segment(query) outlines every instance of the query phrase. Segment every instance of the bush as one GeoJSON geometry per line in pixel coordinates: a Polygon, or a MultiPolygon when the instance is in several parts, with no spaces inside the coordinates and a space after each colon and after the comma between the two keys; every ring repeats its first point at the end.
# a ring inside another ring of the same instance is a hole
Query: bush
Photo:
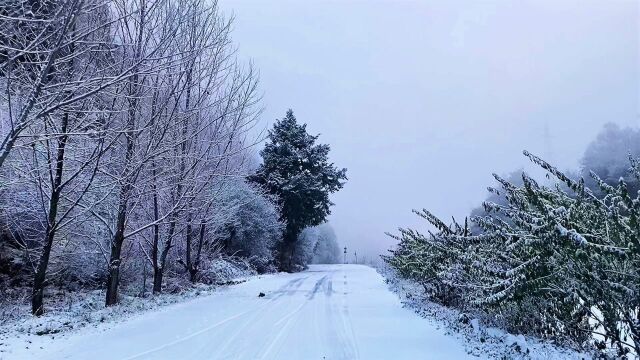
{"type": "MultiPolygon", "coordinates": [[[[426,210],[417,213],[437,228],[438,232],[425,235],[409,229],[400,229],[400,235],[392,235],[400,244],[385,260],[403,276],[422,283],[429,297],[443,304],[481,313],[506,329],[554,339],[568,344],[593,345],[593,335],[604,334],[605,349],[619,356],[640,350],[640,322],[637,316],[640,309],[640,222],[640,195],[631,196],[623,179],[615,186],[610,186],[592,172],[591,177],[605,196],[599,197],[582,180],[575,181],[534,155],[525,152],[526,156],[564,186],[545,187],[523,173],[521,187],[494,175],[502,188],[490,189],[493,193],[505,195],[506,203],[484,203],[488,215],[472,218],[481,232],[472,234],[467,223],[447,225],[426,210]]],[[[631,169],[636,178],[640,179],[639,162],[631,158],[631,169]]]]}

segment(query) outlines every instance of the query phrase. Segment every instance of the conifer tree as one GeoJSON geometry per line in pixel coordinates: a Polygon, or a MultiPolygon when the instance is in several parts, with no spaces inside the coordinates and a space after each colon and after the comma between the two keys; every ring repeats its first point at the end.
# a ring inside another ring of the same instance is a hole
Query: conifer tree
{"type": "Polygon", "coordinates": [[[269,141],[260,153],[264,160],[255,174],[249,177],[250,180],[260,185],[277,197],[281,210],[281,220],[286,223],[283,239],[278,247],[281,270],[288,271],[296,270],[293,261],[296,241],[303,229],[323,223],[329,214],[332,203],[329,198],[330,194],[342,188],[346,179],[346,169],[337,169],[328,159],[329,145],[316,143],[318,137],[307,133],[305,124],[299,124],[290,108],[283,119],[277,121],[268,136],[269,141]]]}

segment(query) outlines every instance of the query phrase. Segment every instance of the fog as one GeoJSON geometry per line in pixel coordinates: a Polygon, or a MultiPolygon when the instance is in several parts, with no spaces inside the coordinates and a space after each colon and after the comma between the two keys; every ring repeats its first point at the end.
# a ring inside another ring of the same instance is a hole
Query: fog
{"type": "Polygon", "coordinates": [[[407,226],[424,227],[423,222],[410,212],[414,208],[426,208],[442,217],[463,217],[486,197],[486,187],[492,184],[491,172],[507,173],[529,164],[521,152],[527,149],[563,168],[576,168],[584,149],[607,121],[629,126],[639,126],[639,9],[636,1],[388,1],[265,1],[221,0],[224,11],[235,16],[234,37],[241,60],[252,61],[260,71],[264,110],[262,124],[266,127],[291,107],[300,122],[306,122],[311,133],[321,133],[320,141],[332,145],[331,159],[340,167],[347,167],[349,180],[343,190],[333,196],[335,204],[330,220],[341,244],[368,257],[385,252],[394,242],[383,233],[407,226]]]}

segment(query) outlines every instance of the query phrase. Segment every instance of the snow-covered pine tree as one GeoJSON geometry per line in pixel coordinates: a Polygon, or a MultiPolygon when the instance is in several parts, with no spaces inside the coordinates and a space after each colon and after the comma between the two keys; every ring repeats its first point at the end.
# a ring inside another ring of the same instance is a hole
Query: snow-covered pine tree
{"type": "Polygon", "coordinates": [[[277,196],[281,210],[281,220],[286,223],[283,241],[279,244],[280,268],[286,271],[293,271],[295,267],[291,260],[294,256],[295,243],[303,229],[323,223],[330,212],[331,202],[328,195],[341,189],[346,179],[346,169],[337,169],[328,159],[329,145],[316,143],[318,137],[307,133],[305,124],[298,124],[292,110],[288,110],[284,118],[276,122],[268,137],[269,141],[260,153],[264,160],[255,174],[249,177],[251,181],[263,186],[268,192],[277,196]]]}

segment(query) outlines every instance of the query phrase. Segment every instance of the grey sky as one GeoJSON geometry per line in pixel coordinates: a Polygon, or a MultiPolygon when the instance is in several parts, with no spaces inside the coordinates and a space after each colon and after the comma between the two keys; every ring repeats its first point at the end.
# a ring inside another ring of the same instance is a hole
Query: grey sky
{"type": "Polygon", "coordinates": [[[265,110],[262,117],[268,125],[290,108],[312,133],[322,133],[320,140],[332,145],[332,161],[348,169],[349,182],[333,199],[336,204],[330,220],[341,242],[361,253],[381,253],[393,243],[383,233],[401,226],[424,226],[410,209],[424,207],[443,217],[464,215],[483,200],[493,172],[506,173],[528,164],[520,152],[525,149],[549,158],[561,168],[575,167],[585,147],[606,122],[639,126],[639,13],[637,1],[472,1],[276,1],[220,0],[224,11],[236,15],[234,35],[242,60],[252,59],[260,71],[265,110]],[[546,125],[551,136],[544,137],[546,125]]]}

